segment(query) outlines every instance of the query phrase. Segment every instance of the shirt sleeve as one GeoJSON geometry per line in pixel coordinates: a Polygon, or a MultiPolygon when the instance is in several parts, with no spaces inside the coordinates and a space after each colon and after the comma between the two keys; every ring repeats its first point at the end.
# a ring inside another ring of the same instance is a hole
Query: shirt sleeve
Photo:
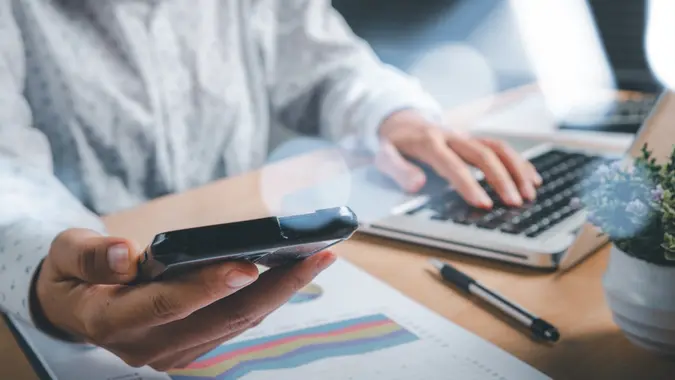
{"type": "Polygon", "coordinates": [[[342,17],[331,5],[329,0],[300,0],[272,1],[265,2],[266,17],[261,17],[268,30],[273,29],[273,36],[261,41],[273,111],[284,125],[297,131],[307,133],[319,133],[334,140],[353,137],[369,150],[376,150],[378,145],[378,128],[383,121],[394,112],[405,109],[414,109],[435,122],[442,123],[442,110],[435,100],[425,92],[417,81],[394,68],[381,62],[366,42],[358,38],[351,30],[342,17]]]}
{"type": "Polygon", "coordinates": [[[11,7],[12,2],[4,1],[0,3],[0,90],[0,311],[13,315],[30,324],[35,324],[30,312],[28,299],[35,270],[46,255],[54,238],[61,232],[72,227],[88,228],[104,233],[104,227],[100,219],[84,207],[53,174],[51,149],[48,140],[40,131],[31,127],[32,117],[29,105],[23,95],[25,72],[25,59],[21,35],[14,20],[11,7]]]}

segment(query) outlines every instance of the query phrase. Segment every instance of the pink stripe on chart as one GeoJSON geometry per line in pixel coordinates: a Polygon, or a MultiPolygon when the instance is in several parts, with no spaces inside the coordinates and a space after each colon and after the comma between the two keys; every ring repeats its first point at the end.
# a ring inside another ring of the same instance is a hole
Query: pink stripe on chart
{"type": "Polygon", "coordinates": [[[289,337],[277,341],[273,341],[248,348],[244,348],[239,350],[222,354],[201,362],[194,362],[184,369],[202,369],[238,356],[240,356],[254,352],[260,351],[301,339],[324,337],[329,337],[380,326],[393,323],[391,320],[384,320],[382,321],[376,321],[353,326],[339,330],[331,331],[327,333],[319,333],[289,337]]]}

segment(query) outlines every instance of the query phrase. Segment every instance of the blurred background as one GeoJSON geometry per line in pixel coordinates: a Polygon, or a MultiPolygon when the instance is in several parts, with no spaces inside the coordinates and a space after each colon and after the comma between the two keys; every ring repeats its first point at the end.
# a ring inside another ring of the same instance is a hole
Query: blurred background
{"type": "MultiPolygon", "coordinates": [[[[333,5],[344,17],[355,33],[370,43],[381,60],[419,78],[426,89],[448,108],[536,81],[541,88],[548,108],[561,129],[582,129],[634,134],[662,86],[652,69],[655,64],[648,59],[647,42],[648,11],[651,6],[656,14],[675,1],[668,0],[414,0],[333,0],[333,5]],[[616,89],[636,91],[647,96],[621,105],[611,96],[601,97],[603,91],[616,89]]],[[[655,41],[656,50],[664,50],[665,42],[655,41]]]]}

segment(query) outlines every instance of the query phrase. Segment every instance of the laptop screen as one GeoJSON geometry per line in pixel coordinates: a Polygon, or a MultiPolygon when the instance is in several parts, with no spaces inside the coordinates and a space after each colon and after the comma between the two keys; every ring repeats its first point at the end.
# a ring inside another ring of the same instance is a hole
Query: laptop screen
{"type": "Polygon", "coordinates": [[[605,52],[611,66],[619,88],[623,90],[632,90],[644,92],[655,93],[660,91],[660,86],[650,70],[645,51],[646,0],[587,0],[590,9],[605,52]]]}

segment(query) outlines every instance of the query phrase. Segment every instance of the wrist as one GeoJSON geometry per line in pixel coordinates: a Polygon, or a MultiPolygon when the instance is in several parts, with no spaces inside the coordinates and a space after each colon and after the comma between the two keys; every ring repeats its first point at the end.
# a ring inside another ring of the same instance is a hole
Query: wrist
{"type": "Polygon", "coordinates": [[[416,109],[403,109],[392,114],[383,121],[378,129],[378,138],[380,139],[391,140],[401,133],[406,133],[412,129],[420,130],[424,129],[437,127],[440,124],[434,120],[423,112],[416,109]]]}

